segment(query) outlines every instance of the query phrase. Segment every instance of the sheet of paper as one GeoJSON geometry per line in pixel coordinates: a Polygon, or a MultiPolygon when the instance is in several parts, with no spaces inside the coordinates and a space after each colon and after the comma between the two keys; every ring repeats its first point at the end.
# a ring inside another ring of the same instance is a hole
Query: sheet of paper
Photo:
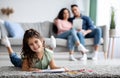
{"type": "Polygon", "coordinates": [[[82,29],[83,20],[79,18],[75,18],[73,21],[73,27],[77,29],[82,29]]]}
{"type": "Polygon", "coordinates": [[[47,73],[60,73],[65,71],[65,69],[63,68],[59,68],[61,69],[52,69],[42,70],[42,72],[47,73]]]}
{"type": "Polygon", "coordinates": [[[65,69],[63,68],[59,68],[61,69],[45,69],[39,72],[35,72],[35,71],[31,73],[60,73],[65,72],[65,69]]]}

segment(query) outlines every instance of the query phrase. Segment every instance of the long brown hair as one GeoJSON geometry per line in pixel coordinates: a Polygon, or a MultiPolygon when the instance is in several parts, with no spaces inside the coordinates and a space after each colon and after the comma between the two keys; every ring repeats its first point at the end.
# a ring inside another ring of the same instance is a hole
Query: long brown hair
{"type": "MultiPolygon", "coordinates": [[[[64,11],[67,10],[69,14],[68,22],[70,17],[70,13],[69,9],[65,8],[62,8],[59,12],[57,16],[54,20],[59,19],[63,20],[64,18],[63,14],[64,16],[64,11]]],[[[52,29],[55,34],[59,33],[58,32],[58,29],[56,25],[54,24],[53,23],[53,28],[52,29]]]]}
{"type": "MultiPolygon", "coordinates": [[[[70,13],[69,9],[65,8],[62,8],[58,14],[59,15],[55,18],[63,20],[64,19],[63,14],[64,16],[64,11],[67,10],[69,14],[69,19],[70,17],[70,13]]],[[[68,21],[69,21],[69,20],[68,19],[68,21]]]]}
{"type": "Polygon", "coordinates": [[[21,55],[22,58],[25,59],[23,58],[27,59],[29,67],[32,67],[34,63],[34,60],[38,58],[37,57],[36,53],[32,51],[28,44],[28,40],[31,38],[36,38],[40,39],[41,42],[43,42],[43,47],[45,47],[45,42],[43,38],[40,34],[40,33],[33,29],[28,29],[30,30],[26,30],[23,38],[23,45],[21,55]]]}

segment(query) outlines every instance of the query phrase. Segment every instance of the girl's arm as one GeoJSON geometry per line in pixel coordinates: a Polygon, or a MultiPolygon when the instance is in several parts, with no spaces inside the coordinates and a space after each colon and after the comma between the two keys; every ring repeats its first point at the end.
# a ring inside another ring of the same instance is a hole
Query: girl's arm
{"type": "Polygon", "coordinates": [[[55,69],[64,68],[66,70],[64,71],[69,71],[69,69],[64,67],[58,67],[55,63],[54,59],[51,60],[49,66],[50,64],[50,69],[55,69]]]}
{"type": "Polygon", "coordinates": [[[54,59],[51,60],[49,66],[50,64],[50,69],[57,69],[62,67],[58,67],[55,63],[54,59]]]}
{"type": "Polygon", "coordinates": [[[30,68],[28,63],[27,59],[24,59],[22,65],[22,70],[25,71],[33,71],[40,72],[42,70],[35,68],[30,68]]]}

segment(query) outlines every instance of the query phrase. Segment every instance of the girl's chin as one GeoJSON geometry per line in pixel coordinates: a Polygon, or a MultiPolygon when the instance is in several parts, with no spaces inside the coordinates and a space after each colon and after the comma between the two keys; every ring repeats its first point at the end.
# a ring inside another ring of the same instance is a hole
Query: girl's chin
{"type": "Polygon", "coordinates": [[[37,49],[33,51],[37,52],[40,51],[38,50],[40,49],[37,49]]]}
{"type": "Polygon", "coordinates": [[[41,51],[39,50],[41,49],[38,49],[33,51],[36,52],[36,53],[41,51]]]}
{"type": "Polygon", "coordinates": [[[41,52],[43,50],[40,48],[38,48],[33,51],[35,52],[41,52]]]}

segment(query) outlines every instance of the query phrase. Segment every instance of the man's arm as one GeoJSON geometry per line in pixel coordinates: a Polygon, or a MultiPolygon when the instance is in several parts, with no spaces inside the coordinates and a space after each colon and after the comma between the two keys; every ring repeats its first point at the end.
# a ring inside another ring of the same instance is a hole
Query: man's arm
{"type": "Polygon", "coordinates": [[[94,28],[95,28],[93,22],[91,18],[87,16],[82,16],[82,17],[86,23],[85,23],[84,27],[85,25],[85,31],[83,28],[82,32],[84,36],[85,36],[90,33],[91,33],[94,28]]]}
{"type": "Polygon", "coordinates": [[[85,36],[93,31],[90,29],[87,30],[86,29],[83,33],[84,37],[85,36]]]}
{"type": "Polygon", "coordinates": [[[79,32],[82,32],[84,36],[85,36],[93,31],[90,29],[87,30],[81,29],[76,30],[79,32]]]}
{"type": "Polygon", "coordinates": [[[86,16],[86,19],[88,30],[90,29],[93,30],[94,29],[94,25],[93,22],[91,18],[86,16]]]}

